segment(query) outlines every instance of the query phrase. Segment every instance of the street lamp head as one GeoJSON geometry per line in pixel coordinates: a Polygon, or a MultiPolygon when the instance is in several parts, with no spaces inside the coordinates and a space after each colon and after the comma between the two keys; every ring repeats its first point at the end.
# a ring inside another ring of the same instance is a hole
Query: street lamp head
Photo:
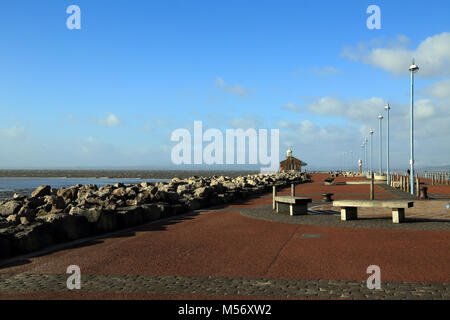
{"type": "Polygon", "coordinates": [[[409,68],[409,71],[414,73],[418,71],[419,69],[419,67],[415,64],[415,60],[413,58],[412,64],[409,68]]]}
{"type": "Polygon", "coordinates": [[[388,111],[391,109],[389,103],[385,106],[385,110],[388,111]]]}
{"type": "Polygon", "coordinates": [[[381,115],[379,115],[378,118],[380,120],[382,120],[384,117],[381,115]]]}
{"type": "Polygon", "coordinates": [[[369,133],[372,135],[374,134],[374,131],[372,130],[371,129],[369,133]]]}

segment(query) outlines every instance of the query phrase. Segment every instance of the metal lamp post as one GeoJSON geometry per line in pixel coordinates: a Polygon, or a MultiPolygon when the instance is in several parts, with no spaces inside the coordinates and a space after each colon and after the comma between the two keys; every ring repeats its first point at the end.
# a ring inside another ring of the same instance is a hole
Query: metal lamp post
{"type": "Polygon", "coordinates": [[[342,157],[343,161],[342,171],[345,171],[345,152],[343,152],[342,155],[343,159],[342,157]]]}
{"type": "Polygon", "coordinates": [[[362,170],[364,173],[364,168],[366,164],[365,162],[365,146],[364,141],[361,146],[362,150],[361,158],[361,161],[363,161],[362,159],[364,159],[364,161],[362,166],[362,170]]]}
{"type": "Polygon", "coordinates": [[[368,167],[367,156],[367,148],[368,140],[366,137],[364,140],[365,151],[364,149],[365,155],[364,153],[365,158],[366,168],[367,170],[369,166],[368,167]]]}
{"type": "Polygon", "coordinates": [[[373,155],[372,157],[373,153],[373,137],[374,131],[372,130],[370,130],[370,160],[370,172],[372,175],[373,169],[373,155]]]}
{"type": "Polygon", "coordinates": [[[353,166],[353,153],[351,150],[349,153],[349,158],[350,156],[349,161],[350,165],[349,167],[349,171],[352,172],[353,166]]]}
{"type": "Polygon", "coordinates": [[[382,168],[382,121],[384,117],[381,115],[378,116],[379,122],[379,173],[381,177],[383,175],[382,168]]]}
{"type": "Polygon", "coordinates": [[[412,63],[412,64],[409,69],[411,77],[411,96],[410,119],[410,180],[410,184],[411,188],[410,189],[411,195],[414,195],[414,189],[415,191],[414,184],[414,134],[413,136],[414,128],[413,114],[414,100],[414,75],[417,71],[418,73],[419,67],[415,64],[415,60],[413,58],[412,63]]]}
{"type": "Polygon", "coordinates": [[[390,152],[389,137],[390,139],[389,132],[390,127],[389,122],[389,118],[390,108],[391,110],[389,103],[385,106],[385,110],[387,111],[387,185],[391,184],[390,183],[390,152]]]}

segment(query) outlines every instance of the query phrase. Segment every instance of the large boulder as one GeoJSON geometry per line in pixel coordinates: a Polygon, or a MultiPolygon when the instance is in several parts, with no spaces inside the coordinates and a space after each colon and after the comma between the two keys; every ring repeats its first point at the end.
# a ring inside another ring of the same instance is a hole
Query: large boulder
{"type": "Polygon", "coordinates": [[[119,216],[120,226],[123,228],[127,228],[131,227],[136,226],[143,223],[144,219],[144,211],[141,207],[133,206],[129,206],[131,207],[126,207],[120,208],[117,212],[119,216]]]}
{"type": "Polygon", "coordinates": [[[66,203],[72,202],[73,201],[77,199],[78,192],[79,188],[75,186],[76,187],[65,188],[59,189],[57,192],[57,196],[62,197],[66,203]]]}
{"type": "Polygon", "coordinates": [[[121,223],[120,218],[116,212],[112,211],[107,211],[100,207],[85,208],[79,207],[74,207],[70,210],[69,215],[76,216],[81,216],[85,218],[91,225],[92,232],[97,233],[102,233],[111,231],[115,230],[119,228],[121,223]]]}
{"type": "Polygon", "coordinates": [[[19,222],[18,217],[18,215],[16,214],[11,214],[13,215],[9,215],[6,219],[6,221],[12,224],[18,223],[19,222]]]}
{"type": "Polygon", "coordinates": [[[0,215],[3,216],[8,216],[13,215],[18,213],[22,206],[22,203],[18,201],[14,200],[10,200],[12,201],[7,201],[1,205],[0,206],[0,215]]]}
{"type": "Polygon", "coordinates": [[[200,209],[206,207],[208,204],[209,203],[207,199],[203,198],[199,198],[190,197],[182,199],[185,201],[183,201],[188,211],[192,211],[200,209]]]}
{"type": "Polygon", "coordinates": [[[233,182],[229,181],[226,181],[222,183],[222,186],[227,189],[229,190],[233,190],[239,187],[233,182]]]}
{"type": "Polygon", "coordinates": [[[126,193],[125,189],[124,187],[120,187],[112,191],[112,195],[117,198],[119,199],[123,197],[125,197],[126,193]]]}
{"type": "Polygon", "coordinates": [[[104,210],[106,211],[102,211],[102,213],[96,224],[96,231],[101,233],[114,231],[120,228],[121,221],[121,217],[120,216],[117,212],[113,211],[108,211],[104,210]]]}
{"type": "Polygon", "coordinates": [[[65,213],[59,214],[50,214],[39,217],[35,220],[43,222],[50,226],[50,231],[53,237],[55,243],[74,240],[86,237],[92,234],[91,230],[92,230],[91,226],[85,217],[72,215],[65,213]]]}
{"type": "Polygon", "coordinates": [[[19,194],[15,193],[13,196],[13,199],[19,201],[24,201],[27,197],[24,195],[19,194]]]}
{"type": "Polygon", "coordinates": [[[51,203],[47,203],[43,205],[36,208],[35,210],[36,214],[34,215],[38,216],[45,215],[49,213],[52,209],[52,205],[51,203]]]}
{"type": "Polygon", "coordinates": [[[83,216],[91,223],[97,223],[103,211],[102,208],[96,207],[87,208],[79,207],[74,207],[70,210],[69,214],[72,215],[83,216]]]}
{"type": "Polygon", "coordinates": [[[177,187],[177,193],[181,195],[188,193],[189,193],[195,189],[196,188],[192,185],[194,184],[182,184],[177,187]]]}
{"type": "Polygon", "coordinates": [[[48,246],[53,244],[53,240],[52,235],[49,224],[45,224],[41,222],[39,222],[29,225],[19,225],[12,231],[13,233],[11,244],[12,251],[16,254],[23,254],[32,252],[37,251],[48,246]]]}
{"type": "Polygon", "coordinates": [[[97,190],[89,188],[88,189],[85,185],[84,187],[79,189],[77,193],[77,198],[78,202],[85,200],[89,198],[95,197],[95,194],[94,194],[97,190]]]}
{"type": "Polygon", "coordinates": [[[139,189],[135,186],[130,186],[132,187],[127,187],[125,190],[126,197],[130,198],[128,199],[136,197],[138,190],[139,189]]]}
{"type": "Polygon", "coordinates": [[[206,198],[210,196],[214,191],[214,189],[208,186],[204,187],[197,188],[194,192],[194,196],[197,198],[206,198]]]}
{"type": "Polygon", "coordinates": [[[153,194],[149,191],[145,189],[143,191],[139,192],[135,198],[136,204],[137,205],[141,205],[143,204],[152,202],[153,198],[154,198],[154,194],[153,194]]]}
{"type": "Polygon", "coordinates": [[[215,193],[222,193],[226,191],[228,189],[224,187],[222,183],[217,180],[212,180],[209,186],[213,188],[215,193]]]}
{"type": "Polygon", "coordinates": [[[143,215],[144,220],[145,222],[149,222],[157,220],[161,218],[161,208],[155,203],[151,203],[153,204],[146,204],[142,205],[143,215]]]}
{"type": "Polygon", "coordinates": [[[45,200],[44,197],[29,197],[31,198],[27,198],[24,202],[24,206],[31,209],[35,209],[45,204],[45,200]]]}
{"type": "Polygon", "coordinates": [[[21,217],[20,218],[20,224],[25,225],[31,224],[30,223],[30,222],[28,218],[24,216],[23,216],[21,217]]]}
{"type": "Polygon", "coordinates": [[[150,186],[152,186],[152,184],[148,182],[142,182],[141,184],[140,182],[140,186],[143,188],[146,188],[150,186]]]}
{"type": "Polygon", "coordinates": [[[171,203],[178,203],[179,195],[175,192],[171,192],[167,191],[167,192],[159,190],[158,191],[155,197],[158,201],[162,202],[171,203]]]}
{"type": "Polygon", "coordinates": [[[23,217],[27,217],[27,218],[36,216],[35,215],[35,210],[32,209],[27,207],[28,206],[23,206],[19,211],[17,215],[23,217]]]}
{"type": "Polygon", "coordinates": [[[33,197],[41,197],[49,195],[51,195],[52,191],[51,186],[47,185],[45,186],[40,186],[33,191],[31,195],[33,197]]]}
{"type": "Polygon", "coordinates": [[[57,196],[53,195],[51,196],[45,196],[44,199],[46,204],[50,204],[53,210],[54,209],[60,210],[58,209],[63,209],[66,207],[64,198],[60,196],[57,196]]]}
{"type": "Polygon", "coordinates": [[[110,200],[107,200],[102,203],[102,208],[108,211],[114,211],[116,210],[118,206],[117,203],[110,200]]]}

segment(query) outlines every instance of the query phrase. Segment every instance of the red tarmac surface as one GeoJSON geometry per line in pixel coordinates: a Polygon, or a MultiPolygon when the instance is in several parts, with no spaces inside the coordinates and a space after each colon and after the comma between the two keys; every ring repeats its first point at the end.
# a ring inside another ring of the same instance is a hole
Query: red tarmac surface
{"type": "MultiPolygon", "coordinates": [[[[67,267],[74,264],[80,266],[82,274],[115,275],[137,274],[142,275],[157,275],[268,278],[283,278],[313,280],[319,279],[338,280],[367,280],[366,268],[371,265],[381,266],[383,281],[426,282],[450,282],[450,231],[394,230],[315,226],[280,223],[254,219],[242,216],[238,208],[272,203],[270,195],[240,204],[229,205],[224,210],[206,211],[168,223],[162,221],[149,226],[139,227],[136,231],[90,241],[84,244],[29,259],[14,266],[0,269],[0,273],[7,274],[29,273],[36,274],[65,274],[67,267]],[[322,234],[321,238],[300,238],[300,234],[322,234]]],[[[189,299],[206,297],[191,295],[89,293],[67,292],[63,293],[45,292],[4,294],[0,292],[0,298],[35,299],[64,299],[69,298],[92,299],[189,299]]],[[[328,175],[315,175],[313,183],[297,185],[296,194],[318,194],[312,199],[320,199],[323,192],[336,193],[335,199],[346,198],[368,198],[369,185],[352,185],[322,186],[323,180],[328,175]]],[[[391,193],[375,185],[376,198],[395,198],[391,193]]],[[[282,193],[290,193],[286,188],[282,193]]],[[[207,296],[212,299],[221,297],[207,296]]]]}

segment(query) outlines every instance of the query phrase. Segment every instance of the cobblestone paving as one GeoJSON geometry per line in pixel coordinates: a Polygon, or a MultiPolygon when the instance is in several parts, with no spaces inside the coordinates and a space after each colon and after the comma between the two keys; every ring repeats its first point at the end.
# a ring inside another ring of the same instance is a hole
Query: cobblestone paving
{"type": "MultiPolygon", "coordinates": [[[[450,283],[425,283],[387,282],[381,282],[381,289],[369,290],[365,281],[325,280],[262,279],[234,278],[188,277],[166,276],[145,276],[135,275],[115,276],[81,275],[81,290],[92,292],[148,293],[177,294],[190,294],[236,296],[249,296],[283,298],[353,299],[424,299],[450,300],[450,283]]],[[[44,291],[49,292],[67,291],[66,282],[69,275],[48,275],[22,274],[20,275],[0,275],[0,293],[44,291]]]]}

